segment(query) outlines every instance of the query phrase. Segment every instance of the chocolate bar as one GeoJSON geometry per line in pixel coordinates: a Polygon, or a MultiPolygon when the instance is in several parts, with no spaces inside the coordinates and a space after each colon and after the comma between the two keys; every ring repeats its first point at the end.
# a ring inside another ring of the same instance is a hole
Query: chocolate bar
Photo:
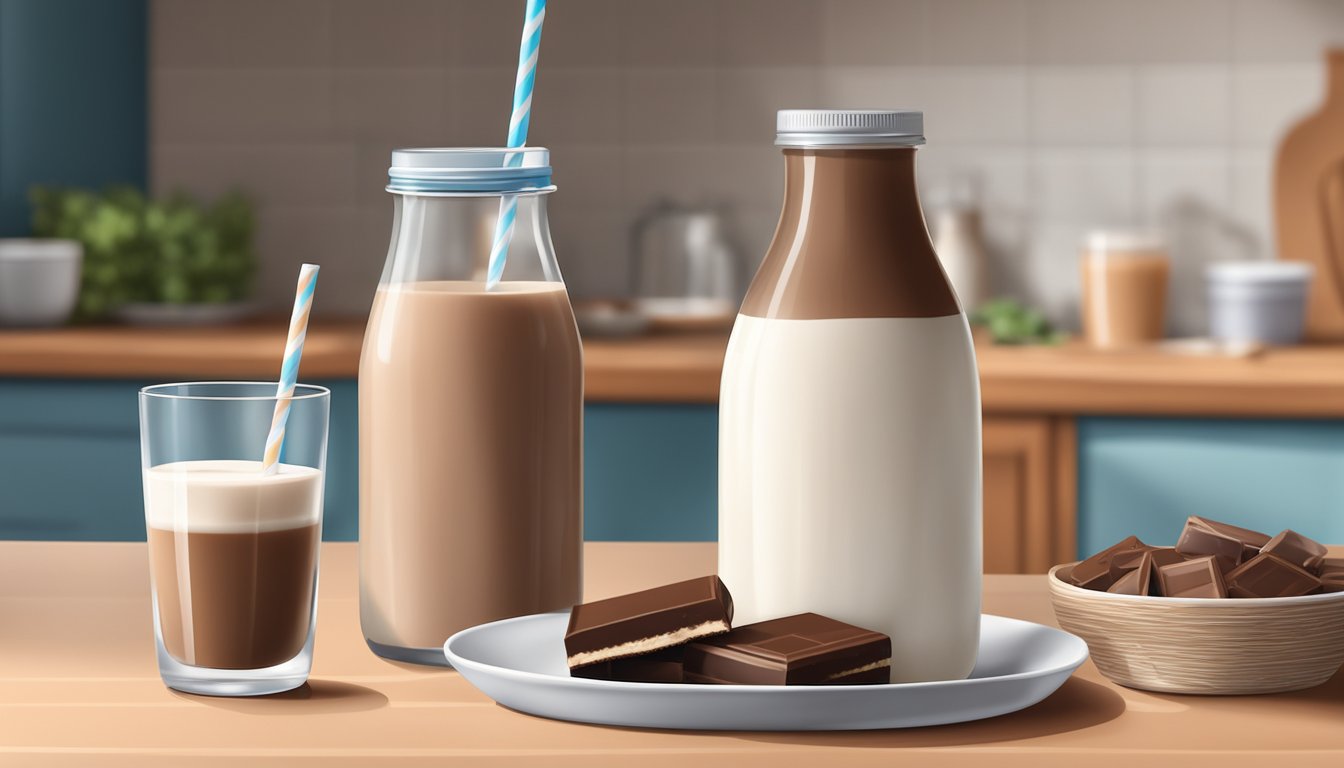
{"type": "Polygon", "coordinates": [[[1244,563],[1226,575],[1225,579],[1228,594],[1233,597],[1255,598],[1300,596],[1314,592],[1322,586],[1322,581],[1306,570],[1268,551],[1267,547],[1259,555],[1244,563]]]}
{"type": "Polygon", "coordinates": [[[733,610],[731,596],[718,576],[707,576],[608,599],[575,606],[571,613],[565,640],[568,666],[573,669],[607,661],[646,654],[683,644],[691,640],[727,633],[730,629],[733,610]]]}
{"type": "Polygon", "coordinates": [[[1104,590],[1112,584],[1111,569],[1112,562],[1117,555],[1137,551],[1142,551],[1149,548],[1135,536],[1131,536],[1075,565],[1070,575],[1070,579],[1075,585],[1086,588],[1104,590]]]}
{"type": "Polygon", "coordinates": [[[1216,556],[1209,555],[1159,567],[1157,571],[1158,579],[1162,595],[1168,597],[1201,598],[1222,598],[1228,595],[1222,573],[1222,569],[1216,556]]]}
{"type": "Polygon", "coordinates": [[[891,640],[885,635],[812,613],[805,613],[734,628],[729,634],[687,644],[683,657],[685,681],[689,683],[769,685],[819,685],[887,683],[890,675],[891,640]]]}
{"type": "Polygon", "coordinates": [[[592,679],[628,682],[653,683],[683,683],[683,647],[678,646],[649,654],[600,662],[577,668],[571,670],[571,676],[592,679]]]}
{"type": "Polygon", "coordinates": [[[1259,553],[1259,548],[1269,541],[1269,537],[1251,530],[1191,515],[1187,520],[1175,547],[1176,552],[1188,557],[1212,556],[1216,557],[1223,571],[1228,571],[1240,564],[1245,559],[1259,553]]]}
{"type": "Polygon", "coordinates": [[[1325,546],[1292,530],[1284,530],[1268,541],[1261,549],[1261,553],[1272,554],[1281,559],[1308,571],[1317,571],[1328,552],[1325,546]]]}

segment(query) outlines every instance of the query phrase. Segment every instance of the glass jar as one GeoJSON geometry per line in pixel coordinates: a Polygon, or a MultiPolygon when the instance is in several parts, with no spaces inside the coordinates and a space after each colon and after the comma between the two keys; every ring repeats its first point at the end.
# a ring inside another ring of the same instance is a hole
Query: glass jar
{"type": "Polygon", "coordinates": [[[552,191],[548,151],[540,148],[518,149],[413,149],[393,151],[388,191],[394,193],[395,217],[388,255],[366,330],[359,375],[360,469],[360,607],[362,628],[370,648],[382,657],[443,666],[442,643],[457,630],[502,618],[567,608],[580,600],[582,527],[582,357],[576,323],[554,255],[545,204],[552,191]],[[516,204],[516,216],[502,280],[487,288],[486,269],[501,205],[516,204]]]}

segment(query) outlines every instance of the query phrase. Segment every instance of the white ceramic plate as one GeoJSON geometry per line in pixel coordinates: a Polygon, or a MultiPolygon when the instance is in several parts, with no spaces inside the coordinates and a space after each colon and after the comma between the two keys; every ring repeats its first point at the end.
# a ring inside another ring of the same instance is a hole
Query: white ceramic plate
{"type": "Polygon", "coordinates": [[[657,728],[729,730],[846,730],[920,727],[989,718],[1027,708],[1055,692],[1088,657],[1087,645],[1080,638],[1062,631],[1029,622],[988,615],[982,617],[978,664],[969,679],[943,682],[878,685],[782,687],[628,683],[569,677],[562,643],[569,613],[560,612],[515,618],[474,627],[455,634],[445,643],[446,658],[467,680],[504,706],[543,717],[600,724],[657,728]]]}

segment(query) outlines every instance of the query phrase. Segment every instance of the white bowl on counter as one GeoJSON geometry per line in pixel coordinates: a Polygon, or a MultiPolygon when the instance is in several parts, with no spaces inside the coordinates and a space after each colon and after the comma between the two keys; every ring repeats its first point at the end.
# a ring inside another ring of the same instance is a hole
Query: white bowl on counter
{"type": "Polygon", "coordinates": [[[37,327],[61,325],[69,319],[75,307],[79,294],[83,253],[82,245],[78,241],[53,239],[0,239],[0,326],[21,327],[37,327]]]}
{"type": "Polygon", "coordinates": [[[1236,345],[1256,344],[1271,345],[1292,345],[1302,340],[1308,288],[1312,275],[1311,265],[1301,262],[1277,261],[1239,261],[1209,264],[1206,271],[1210,335],[1220,343],[1236,345]]]}

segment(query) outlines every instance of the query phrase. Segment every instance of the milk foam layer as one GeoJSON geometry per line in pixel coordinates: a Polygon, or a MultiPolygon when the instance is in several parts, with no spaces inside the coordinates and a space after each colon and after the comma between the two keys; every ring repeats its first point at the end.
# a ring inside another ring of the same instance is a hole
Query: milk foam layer
{"type": "Polygon", "coordinates": [[[232,460],[202,460],[161,464],[146,470],[144,479],[147,522],[150,528],[197,533],[252,533],[296,528],[316,524],[321,516],[322,490],[322,472],[310,467],[281,464],[276,475],[262,475],[260,461],[232,460]]]}

